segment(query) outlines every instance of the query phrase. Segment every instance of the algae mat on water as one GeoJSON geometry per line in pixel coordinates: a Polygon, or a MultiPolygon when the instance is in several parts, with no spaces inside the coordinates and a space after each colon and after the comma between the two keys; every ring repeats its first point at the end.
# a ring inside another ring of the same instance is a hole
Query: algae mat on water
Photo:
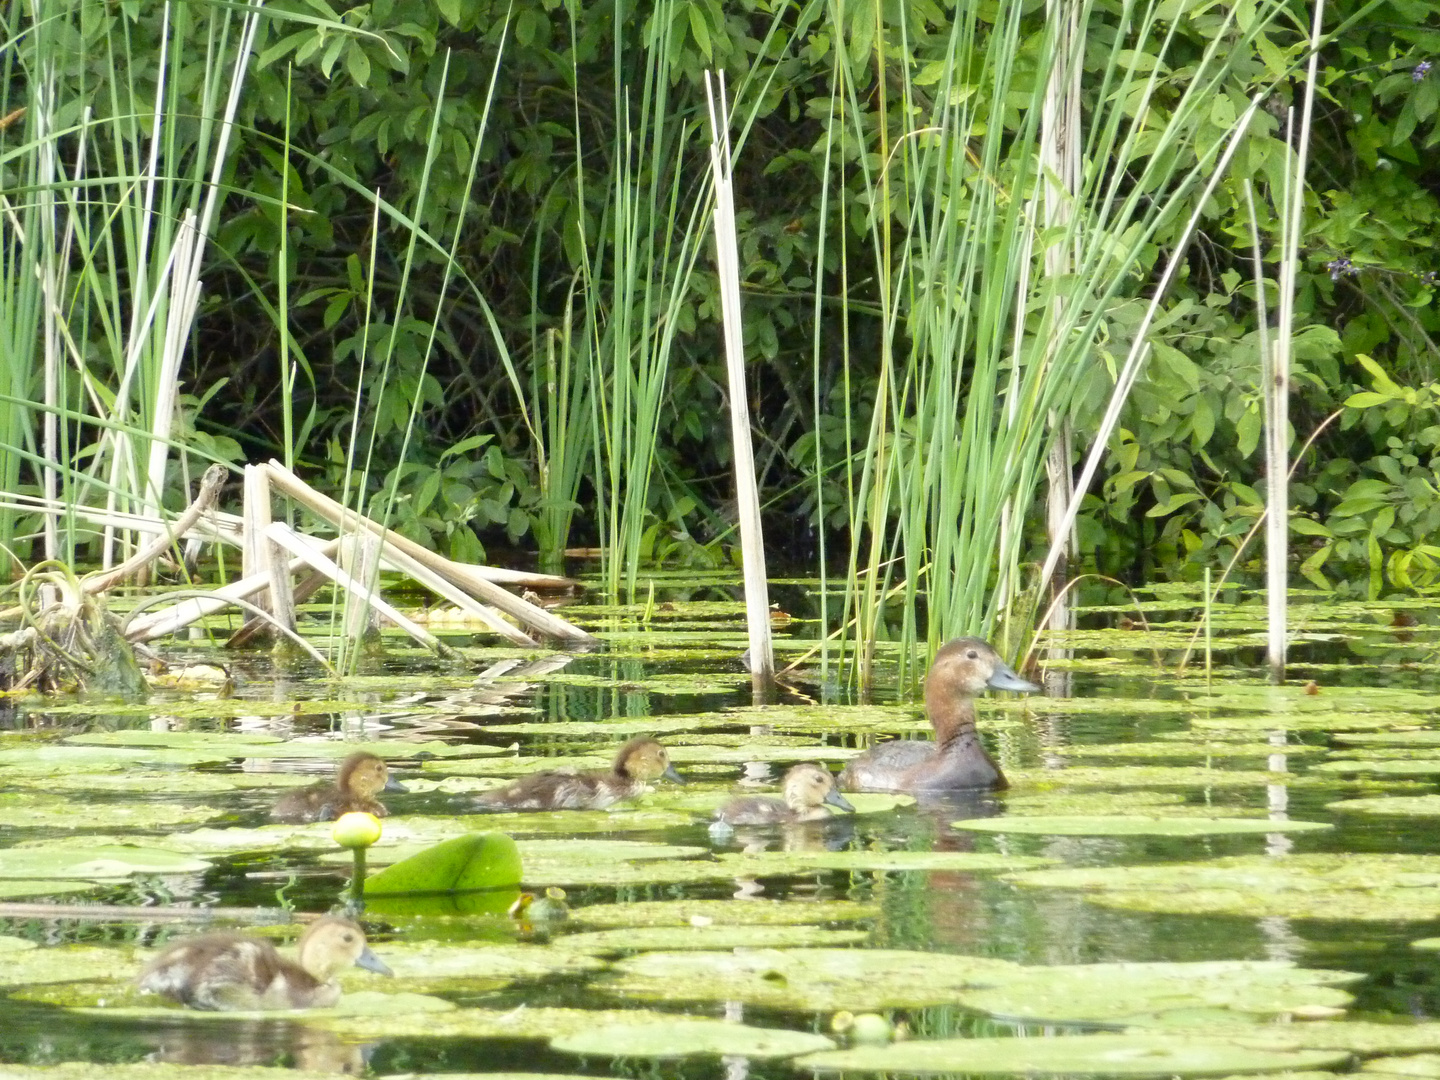
{"type": "Polygon", "coordinates": [[[1006,880],[1025,887],[1085,890],[1087,900],[1101,905],[1139,911],[1241,916],[1368,920],[1426,920],[1440,917],[1440,856],[1353,853],[1270,856],[1235,856],[1206,861],[1139,866],[1089,867],[1040,870],[1010,874],[1006,880]]]}
{"type": "Polygon", "coordinates": [[[1223,1076],[1233,1073],[1289,1072],[1343,1065],[1349,1055],[1341,1051],[1260,1051],[1224,1039],[1098,1034],[1033,1038],[984,1038],[905,1042],[883,1047],[862,1047],[808,1055],[793,1062],[797,1068],[820,1071],[875,1072],[914,1074],[953,1073],[976,1075],[1025,1075],[1048,1074],[1137,1076],[1223,1076]]]}

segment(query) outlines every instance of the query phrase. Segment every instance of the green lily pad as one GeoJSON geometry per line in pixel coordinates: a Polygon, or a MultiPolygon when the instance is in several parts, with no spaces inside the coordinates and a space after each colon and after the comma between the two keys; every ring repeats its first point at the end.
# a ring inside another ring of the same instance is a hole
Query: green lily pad
{"type": "Polygon", "coordinates": [[[1231,757],[1263,757],[1275,754],[1298,755],[1322,753],[1323,747],[1292,743],[1277,745],[1264,742],[1242,742],[1226,740],[1206,740],[1197,736],[1194,741],[1171,740],[1147,742],[1097,744],[1084,744],[1056,747],[1053,752],[1065,757],[1139,758],[1145,759],[1231,757]]]}
{"type": "Polygon", "coordinates": [[[440,1039],[445,1038],[497,1038],[545,1040],[562,1035],[621,1024],[657,1023],[668,1024],[675,1020],[674,1014],[643,1010],[595,1010],[533,1006],[521,1006],[506,1010],[476,1009],[467,1008],[428,1016],[398,1016],[369,1019],[325,1016],[316,1012],[307,1017],[307,1025],[322,1027],[344,1037],[367,1040],[379,1037],[440,1039]]]}
{"type": "MultiPolygon", "coordinates": [[[[508,834],[547,833],[579,834],[589,832],[634,831],[668,828],[693,824],[693,817],[667,808],[654,808],[633,803],[620,803],[610,809],[585,811],[575,810],[478,814],[444,818],[429,818],[419,815],[407,815],[386,820],[408,827],[419,828],[444,823],[453,828],[458,822],[475,830],[502,832],[508,834]]],[[[405,786],[414,787],[408,779],[405,786]]]]}
{"type": "Polygon", "coordinates": [[[123,877],[138,873],[155,874],[191,873],[208,868],[210,863],[192,856],[160,848],[104,844],[65,847],[58,844],[0,849],[0,878],[106,879],[123,877]]]}
{"type": "Polygon", "coordinates": [[[522,877],[520,852],[511,838],[501,833],[471,833],[438,844],[391,865],[366,879],[365,888],[367,895],[383,896],[404,893],[464,892],[518,885],[522,877]]]}
{"type": "Polygon", "coordinates": [[[971,831],[1068,836],[1195,836],[1284,833],[1333,829],[1330,823],[1256,818],[1112,816],[1072,816],[1031,816],[972,819],[952,822],[952,826],[971,831]]]}
{"type": "Polygon", "coordinates": [[[0,899],[17,899],[26,897],[43,896],[48,897],[96,889],[96,882],[41,879],[10,879],[0,878],[0,899]]]}
{"type": "Polygon", "coordinates": [[[143,772],[158,765],[177,766],[224,763],[231,757],[226,751],[218,750],[153,748],[144,750],[120,747],[44,745],[0,748],[0,782],[8,782],[12,776],[44,776],[85,772],[143,772]]]}
{"type": "Polygon", "coordinates": [[[1440,795],[1369,797],[1335,801],[1326,804],[1326,808],[1337,812],[1409,817],[1429,817],[1440,816],[1440,795]]]}
{"type": "Polygon", "coordinates": [[[1348,1055],[1341,1051],[1271,1051],[1250,1049],[1236,1042],[1218,1039],[1187,1039],[1159,1035],[1097,1034],[1061,1037],[957,1039],[903,1042],[887,1046],[861,1047],[808,1055],[793,1062],[797,1068],[818,1071],[875,1072],[919,1074],[939,1073],[1035,1075],[1040,1074],[1137,1076],[1222,1076],[1235,1072],[1256,1073],[1317,1069],[1345,1064],[1348,1055]]]}
{"type": "Polygon", "coordinates": [[[733,1055],[751,1058],[784,1058],[834,1048],[834,1043],[824,1036],[791,1030],[759,1028],[720,1020],[676,1017],[670,1024],[618,1024],[560,1036],[551,1040],[551,1048],[562,1052],[607,1057],[649,1057],[667,1059],[703,1055],[733,1055]]]}
{"type": "Polygon", "coordinates": [[[7,952],[4,963],[0,965],[0,985],[15,986],[102,979],[130,979],[140,970],[142,959],[135,951],[127,948],[100,948],[85,946],[56,946],[7,952]]]}
{"type": "Polygon", "coordinates": [[[1432,776],[1440,774],[1440,759],[1382,759],[1370,760],[1336,759],[1312,765],[1313,771],[1382,776],[1432,776]]]}
{"type": "Polygon", "coordinates": [[[1440,917],[1440,856],[1350,853],[1270,856],[1237,856],[1204,861],[1141,866],[1064,868],[1010,874],[1008,881],[1027,887],[1082,889],[1092,903],[1131,910],[1191,914],[1230,914],[1256,918],[1271,916],[1302,918],[1375,920],[1425,920],[1440,917]]]}
{"type": "Polygon", "coordinates": [[[1376,1073],[1386,1075],[1426,1078],[1424,1080],[1440,1080],[1440,1054],[1422,1054],[1412,1056],[1379,1058],[1364,1063],[1361,1070],[1368,1074],[1376,1073]]]}
{"type": "Polygon", "coordinates": [[[1069,766],[1058,769],[1006,769],[1011,783],[1022,790],[1032,785],[1057,784],[1069,787],[1099,787],[1110,788],[1175,786],[1193,788],[1260,787],[1280,782],[1295,783],[1295,775],[1287,772],[1174,766],[1138,766],[1092,767],[1069,766]]]}
{"type": "Polygon", "coordinates": [[[1261,1025],[1227,1031],[1226,1035],[1258,1048],[1290,1050],[1339,1050],[1362,1055],[1415,1053],[1440,1050],[1440,1023],[1390,1023],[1347,1021],[1315,1021],[1303,1023],[1261,1025]]]}
{"type": "Polygon", "coordinates": [[[641,951],[706,950],[745,948],[819,947],[838,947],[865,942],[871,935],[862,930],[838,930],[809,925],[718,924],[685,926],[629,927],[569,934],[552,940],[553,947],[600,953],[641,951]]]}
{"type": "Polygon", "coordinates": [[[1009,789],[999,795],[1008,816],[1024,816],[1128,814],[1139,812],[1154,816],[1210,812],[1208,807],[1187,804],[1185,793],[1133,790],[1116,792],[1079,790],[1029,791],[1019,792],[1009,789]]]}
{"type": "Polygon", "coordinates": [[[33,949],[37,947],[36,943],[27,939],[13,936],[0,936],[0,954],[5,954],[33,949]]]}
{"type": "Polygon", "coordinates": [[[5,776],[5,783],[12,788],[38,790],[46,793],[65,792],[93,792],[121,794],[131,796],[141,792],[161,792],[170,797],[234,792],[244,790],[286,789],[313,783],[316,776],[287,772],[141,770],[120,772],[78,772],[73,774],[5,776]]]}
{"type": "Polygon", "coordinates": [[[238,756],[245,751],[234,752],[231,747],[271,745],[283,742],[278,736],[256,733],[241,733],[193,731],[154,731],[146,729],[91,732],[67,737],[63,742],[68,745],[148,747],[211,750],[223,747],[234,756],[238,756]]]}
{"type": "Polygon", "coordinates": [[[810,873],[819,870],[836,870],[861,872],[930,870],[939,871],[1000,872],[1047,865],[1055,861],[1044,857],[961,851],[852,850],[834,851],[815,850],[744,853],[725,853],[718,857],[720,865],[728,867],[734,877],[768,877],[810,873]]]}
{"type": "Polygon", "coordinates": [[[688,926],[700,921],[716,925],[795,925],[850,921],[874,918],[880,914],[880,906],[849,901],[778,900],[747,898],[749,899],[650,901],[585,906],[571,910],[571,920],[579,924],[606,927],[688,926]]]}
{"type": "Polygon", "coordinates": [[[1352,1002],[1352,996],[1336,986],[1361,979],[1361,974],[1301,968],[1282,962],[1217,961],[1193,963],[1113,963],[1025,968],[988,987],[961,989],[957,1001],[969,1008],[1005,1018],[1048,1023],[1092,1023],[1135,1024],[1165,1013],[1205,1010],[1273,1017],[1309,1006],[1344,1008],[1352,1002]]]}
{"type": "Polygon", "coordinates": [[[1018,965],[990,958],[884,949],[758,949],[735,952],[646,952],[616,961],[610,974],[600,976],[594,984],[612,994],[649,1001],[740,1001],[761,1007],[800,1011],[865,1010],[950,1003],[964,986],[991,984],[1021,970],[1018,965]]]}
{"type": "Polygon", "coordinates": [[[736,720],[723,713],[707,713],[688,716],[666,716],[627,718],[619,717],[598,721],[560,721],[550,720],[486,725],[486,734],[535,734],[549,737],[562,736],[593,736],[623,738],[639,735],[661,736],[674,732],[697,731],[735,726],[736,720]]]}
{"type": "MultiPolygon", "coordinates": [[[[152,829],[180,824],[190,824],[223,816],[224,811],[211,807],[153,800],[135,801],[112,800],[101,804],[83,804],[79,801],[40,792],[0,794],[0,827],[79,829],[102,823],[105,828],[152,829]]],[[[145,790],[136,787],[131,793],[145,790]]]]}
{"type": "Polygon", "coordinates": [[[1413,747],[1440,747],[1440,731],[1423,728],[1417,730],[1398,732],[1370,733],[1343,733],[1335,735],[1335,742],[1346,745],[1413,747]]]}

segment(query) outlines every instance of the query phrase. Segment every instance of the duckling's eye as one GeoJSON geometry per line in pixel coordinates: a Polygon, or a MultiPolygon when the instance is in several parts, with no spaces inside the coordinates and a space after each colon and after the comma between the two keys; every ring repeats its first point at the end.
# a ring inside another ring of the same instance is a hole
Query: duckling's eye
{"type": "Polygon", "coordinates": [[[978,659],[978,651],[972,649],[967,652],[967,658],[972,659],[978,659]]]}
{"type": "Polygon", "coordinates": [[[347,932],[343,937],[343,941],[347,944],[353,943],[355,939],[354,935],[347,932]]]}

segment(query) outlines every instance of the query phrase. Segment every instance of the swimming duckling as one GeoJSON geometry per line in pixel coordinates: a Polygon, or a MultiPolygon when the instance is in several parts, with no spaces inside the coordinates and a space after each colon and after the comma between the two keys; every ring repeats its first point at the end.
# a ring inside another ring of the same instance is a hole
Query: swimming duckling
{"type": "Polygon", "coordinates": [[[928,792],[970,789],[999,789],[1008,786],[1003,773],[982,746],[975,728],[974,696],[986,688],[1030,692],[1041,689],[1015,673],[986,641],[976,638],[960,638],[945,644],[938,652],[924,683],[926,712],[935,734],[935,742],[898,740],[881,743],[847,764],[838,781],[843,789],[853,791],[928,792]]]}
{"type": "Polygon", "coordinates": [[[823,804],[829,804],[853,813],[854,807],[836,790],[834,777],[829,770],[818,764],[808,762],[795,765],[785,773],[783,785],[783,800],[765,796],[743,796],[732,799],[715,812],[715,824],[723,826],[785,824],[822,820],[830,816],[823,804]]]}
{"type": "Polygon", "coordinates": [[[662,777],[683,784],[683,780],[671,765],[665,748],[653,738],[639,737],[628,741],[619,750],[610,769],[584,771],[569,769],[548,770],[521,778],[499,789],[479,795],[473,805],[482,810],[603,809],[618,801],[639,795],[649,790],[648,782],[662,777]]]}
{"type": "Polygon", "coordinates": [[[270,941],[237,933],[213,933],[174,942],[146,966],[137,979],[142,992],[161,994],[191,1008],[213,1011],[292,1009],[333,1006],[341,998],[338,975],[353,964],[384,975],[394,974],[367,946],[363,930],[351,920],[327,916],[311,924],[297,941],[298,962],[282,957],[270,941]]]}
{"type": "Polygon", "coordinates": [[[339,764],[335,782],[321,782],[286,794],[271,811],[271,818],[277,822],[299,824],[333,820],[348,812],[356,811],[367,812],[379,817],[388,815],[385,806],[373,797],[380,791],[407,793],[407,788],[389,776],[388,767],[381,758],[366,752],[358,752],[348,756],[339,764]]]}

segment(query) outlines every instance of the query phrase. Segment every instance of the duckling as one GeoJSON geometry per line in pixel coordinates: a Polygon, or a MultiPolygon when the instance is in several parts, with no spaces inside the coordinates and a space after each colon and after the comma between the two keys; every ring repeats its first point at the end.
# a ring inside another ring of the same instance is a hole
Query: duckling
{"type": "Polygon", "coordinates": [[[271,811],[271,818],[277,822],[299,824],[333,820],[348,812],[363,811],[382,817],[387,815],[386,807],[373,797],[380,791],[406,793],[408,789],[390,777],[386,763],[374,754],[358,752],[348,756],[338,765],[335,783],[323,782],[290,792],[281,799],[271,811]]]}
{"type": "Polygon", "coordinates": [[[822,820],[830,816],[823,804],[829,804],[853,813],[854,807],[836,790],[834,776],[822,765],[807,762],[795,765],[785,773],[783,785],[783,800],[765,796],[743,796],[732,799],[715,812],[715,824],[723,826],[785,824],[822,820]]]}
{"type": "Polygon", "coordinates": [[[1041,688],[1022,678],[1006,664],[989,644],[978,638],[960,638],[945,644],[938,652],[924,682],[926,712],[935,734],[935,742],[899,740],[880,743],[847,764],[838,781],[844,791],[932,792],[971,789],[1002,789],[1009,785],[1001,771],[982,746],[975,728],[974,696],[987,688],[1033,693],[1041,688]]]}
{"type": "Polygon", "coordinates": [[[671,765],[665,748],[653,738],[639,737],[628,741],[619,750],[610,769],[584,771],[569,769],[548,770],[524,777],[494,791],[481,794],[473,803],[476,808],[483,810],[603,809],[618,801],[637,796],[649,790],[648,782],[662,777],[683,784],[683,780],[671,765]]]}
{"type": "Polygon", "coordinates": [[[368,947],[363,930],[351,920],[327,916],[314,922],[297,941],[298,962],[282,957],[270,941],[237,933],[213,933],[174,942],[146,966],[137,979],[141,992],[161,994],[193,1009],[217,1011],[292,1009],[333,1006],[341,998],[338,975],[353,964],[385,976],[394,974],[368,947]]]}

